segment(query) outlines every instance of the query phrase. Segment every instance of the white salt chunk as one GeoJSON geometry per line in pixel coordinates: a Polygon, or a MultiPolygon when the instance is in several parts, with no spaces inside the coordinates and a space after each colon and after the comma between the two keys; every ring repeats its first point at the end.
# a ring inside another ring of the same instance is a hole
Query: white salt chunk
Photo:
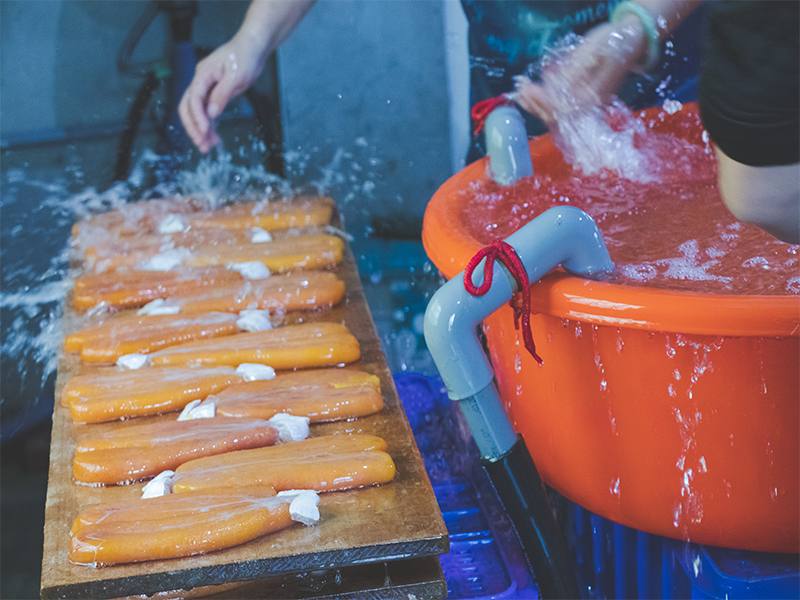
{"type": "Polygon", "coordinates": [[[317,492],[313,490],[288,490],[277,493],[277,497],[290,502],[290,516],[294,520],[310,526],[318,523],[320,518],[318,506],[319,506],[319,496],[317,492]]]}
{"type": "Polygon", "coordinates": [[[158,232],[162,234],[167,234],[171,233],[182,232],[186,230],[187,226],[179,215],[173,214],[169,214],[159,223],[158,232]]]}
{"type": "Polygon", "coordinates": [[[141,498],[144,499],[160,497],[172,493],[172,478],[175,473],[170,470],[165,470],[158,475],[144,486],[141,498]]]}
{"type": "Polygon", "coordinates": [[[275,372],[273,368],[267,365],[252,363],[242,363],[236,368],[236,372],[244,377],[245,381],[268,380],[275,378],[275,372]]]}
{"type": "Polygon", "coordinates": [[[270,277],[271,274],[268,268],[262,263],[258,261],[248,261],[250,262],[233,263],[229,264],[227,268],[240,272],[246,279],[262,279],[270,277]]]}
{"type": "Polygon", "coordinates": [[[263,243],[272,241],[272,237],[270,233],[262,228],[258,227],[251,227],[250,230],[251,235],[250,240],[253,243],[263,243]]]}
{"type": "Polygon", "coordinates": [[[136,354],[129,354],[120,356],[116,362],[116,366],[129,370],[136,370],[149,365],[151,361],[147,355],[135,353],[136,354]]]}
{"type": "Polygon", "coordinates": [[[192,401],[184,407],[184,408],[176,420],[180,421],[208,418],[214,418],[216,415],[216,404],[214,401],[214,397],[210,396],[205,400],[197,399],[192,401]]]}
{"type": "Polygon", "coordinates": [[[161,252],[147,260],[141,268],[144,270],[159,271],[169,271],[182,264],[185,259],[191,257],[191,253],[185,248],[178,248],[161,252]]]}
{"type": "Polygon", "coordinates": [[[160,299],[155,299],[137,311],[137,315],[170,315],[180,313],[180,305],[168,305],[167,301],[160,299]]]}
{"type": "Polygon", "coordinates": [[[310,431],[309,426],[310,419],[308,417],[291,415],[283,413],[279,413],[268,420],[269,425],[278,430],[281,441],[285,442],[300,441],[306,439],[309,435],[310,431]]]}
{"type": "Polygon", "coordinates": [[[236,320],[236,324],[239,328],[250,332],[263,331],[272,329],[272,325],[268,311],[247,309],[239,312],[240,318],[236,320]]]}

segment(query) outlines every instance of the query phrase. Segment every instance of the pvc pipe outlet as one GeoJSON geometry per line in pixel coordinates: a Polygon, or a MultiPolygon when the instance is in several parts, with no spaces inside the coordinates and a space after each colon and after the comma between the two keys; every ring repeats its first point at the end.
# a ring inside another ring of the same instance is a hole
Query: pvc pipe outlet
{"type": "Polygon", "coordinates": [[[490,113],[484,124],[486,149],[489,159],[492,177],[494,181],[502,185],[509,185],[524,177],[529,177],[533,175],[533,170],[527,133],[524,119],[519,110],[511,106],[500,106],[490,113]]]}
{"type": "MultiPolygon", "coordinates": [[[[494,373],[475,332],[481,321],[511,300],[517,283],[500,263],[488,293],[480,297],[473,296],[464,288],[463,271],[440,288],[433,296],[425,312],[424,331],[426,342],[452,400],[458,400],[484,459],[493,460],[505,454],[517,440],[516,434],[504,410],[493,380],[494,373]]],[[[520,257],[532,284],[558,265],[575,274],[590,276],[611,271],[614,267],[597,226],[589,215],[576,207],[564,206],[549,209],[506,239],[520,257]]],[[[472,281],[477,287],[483,283],[485,259],[473,271],[472,281]]]]}

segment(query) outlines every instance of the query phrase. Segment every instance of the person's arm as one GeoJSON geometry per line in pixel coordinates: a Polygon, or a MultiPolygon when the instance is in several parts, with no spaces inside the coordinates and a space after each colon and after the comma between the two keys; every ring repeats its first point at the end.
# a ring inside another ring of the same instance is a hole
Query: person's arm
{"type": "Polygon", "coordinates": [[[194,77],[179,104],[179,114],[187,134],[202,152],[207,152],[220,141],[212,121],[220,115],[230,100],[250,87],[262,71],[270,54],[288,38],[312,7],[316,0],[253,0],[237,33],[228,41],[198,63],[194,77]]]}
{"type": "Polygon", "coordinates": [[[739,220],[755,224],[782,241],[794,244],[800,244],[800,164],[769,166],[752,166],[741,163],[729,157],[715,145],[718,164],[718,179],[720,194],[727,208],[739,220]]]}
{"type": "Polygon", "coordinates": [[[551,123],[562,102],[573,106],[605,104],[617,90],[628,73],[649,68],[657,63],[661,56],[661,47],[674,29],[700,4],[702,0],[639,0],[622,3],[612,15],[612,21],[593,28],[586,36],[585,41],[542,74],[542,83],[535,83],[526,77],[517,77],[514,98],[524,109],[540,118],[546,123],[551,123]]]}

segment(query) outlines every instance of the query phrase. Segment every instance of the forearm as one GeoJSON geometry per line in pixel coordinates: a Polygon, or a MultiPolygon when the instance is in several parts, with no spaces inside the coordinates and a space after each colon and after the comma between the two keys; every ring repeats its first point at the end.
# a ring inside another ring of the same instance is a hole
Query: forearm
{"type": "Polygon", "coordinates": [[[702,0],[633,0],[619,3],[614,9],[611,16],[612,23],[617,26],[618,36],[631,35],[645,42],[635,49],[635,63],[642,69],[649,71],[656,68],[662,55],[664,43],[671,37],[672,33],[689,14],[696,9],[702,0]]]}
{"type": "Polygon", "coordinates": [[[653,18],[661,41],[665,41],[680,23],[702,3],[702,0],[636,0],[637,4],[643,7],[653,18]]]}
{"type": "Polygon", "coordinates": [[[800,164],[758,167],[742,164],[729,157],[715,146],[718,161],[719,187],[722,198],[728,209],[740,220],[755,224],[784,242],[795,244],[800,243],[800,164]]]}
{"type": "Polygon", "coordinates": [[[257,49],[262,62],[287,39],[314,5],[317,0],[253,0],[235,37],[257,49]]]}

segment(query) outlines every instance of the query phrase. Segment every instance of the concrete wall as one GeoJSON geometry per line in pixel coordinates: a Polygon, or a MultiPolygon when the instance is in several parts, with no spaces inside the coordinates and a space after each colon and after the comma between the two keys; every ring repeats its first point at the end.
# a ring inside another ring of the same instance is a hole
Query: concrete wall
{"type": "MultiPolygon", "coordinates": [[[[119,75],[116,66],[116,56],[125,38],[147,4],[138,0],[1,0],[0,5],[0,137],[5,145],[11,143],[65,138],[117,128],[123,123],[134,94],[142,80],[119,75]]],[[[228,0],[223,2],[200,1],[200,16],[195,21],[195,40],[202,45],[216,46],[229,38],[237,28],[248,5],[246,1],[228,0]]],[[[134,56],[135,61],[149,60],[163,55],[166,36],[165,18],[159,15],[143,37],[134,56]]]]}
{"type": "MultiPolygon", "coordinates": [[[[445,31],[448,2],[452,13],[459,0],[320,0],[279,53],[280,87],[285,144],[294,163],[291,174],[299,182],[339,180],[340,201],[354,198],[365,223],[374,218],[403,216],[418,220],[431,194],[452,172],[449,80],[445,31]]],[[[125,37],[146,6],[140,0],[1,0],[0,5],[0,137],[4,146],[39,140],[70,139],[88,134],[119,131],[141,80],[119,75],[115,60],[125,37]]],[[[249,2],[233,0],[200,0],[200,14],[195,21],[195,42],[213,48],[228,39],[238,27],[249,2]]],[[[158,16],[138,45],[134,60],[146,60],[164,55],[166,18],[158,16]]]]}
{"type": "Polygon", "coordinates": [[[334,159],[336,148],[348,154],[341,164],[342,172],[354,181],[344,190],[357,197],[361,210],[349,213],[351,220],[368,211],[373,219],[397,219],[420,217],[430,196],[450,174],[449,104],[444,39],[443,5],[441,1],[371,0],[323,0],[318,2],[279,53],[285,144],[289,150],[318,148],[316,155],[321,162],[334,159]],[[357,166],[354,171],[348,167],[352,158],[357,166]]]}

